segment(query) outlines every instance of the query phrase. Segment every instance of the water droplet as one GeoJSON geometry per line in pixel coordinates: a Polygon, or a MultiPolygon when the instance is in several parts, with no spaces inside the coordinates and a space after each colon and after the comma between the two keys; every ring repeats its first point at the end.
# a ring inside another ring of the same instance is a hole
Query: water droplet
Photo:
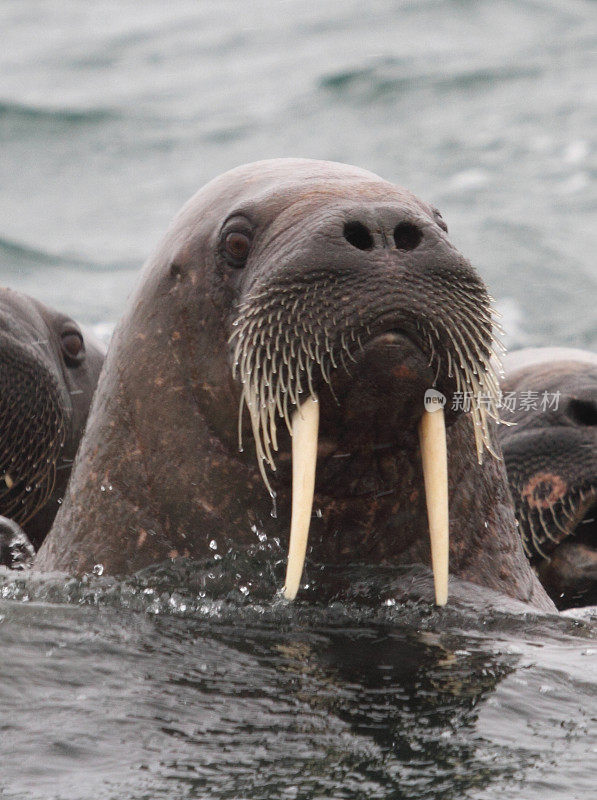
{"type": "Polygon", "coordinates": [[[63,498],[58,498],[57,500],[57,504],[60,505],[62,504],[63,500],[63,498]]]}
{"type": "Polygon", "coordinates": [[[272,505],[271,516],[272,518],[277,519],[277,511],[276,494],[275,492],[271,492],[272,505]]]}
{"type": "Polygon", "coordinates": [[[103,492],[107,491],[106,490],[104,485],[101,485],[100,487],[100,491],[103,492]]]}
{"type": "Polygon", "coordinates": [[[95,564],[93,568],[93,574],[100,576],[102,575],[104,570],[104,566],[101,564],[95,564]]]}
{"type": "Polygon", "coordinates": [[[323,513],[322,509],[319,508],[315,510],[315,515],[317,518],[321,518],[323,517],[323,513]]]}
{"type": "Polygon", "coordinates": [[[212,539],[209,543],[209,546],[212,551],[218,550],[217,549],[218,546],[216,541],[212,539]]]}
{"type": "Polygon", "coordinates": [[[249,588],[246,586],[240,586],[239,589],[242,594],[246,596],[249,594],[249,588]]]}
{"type": "Polygon", "coordinates": [[[25,490],[26,492],[30,492],[32,491],[32,487],[30,486],[26,486],[25,490]]]}
{"type": "Polygon", "coordinates": [[[384,601],[384,605],[388,607],[392,607],[396,605],[396,601],[392,598],[389,598],[384,601]]]}

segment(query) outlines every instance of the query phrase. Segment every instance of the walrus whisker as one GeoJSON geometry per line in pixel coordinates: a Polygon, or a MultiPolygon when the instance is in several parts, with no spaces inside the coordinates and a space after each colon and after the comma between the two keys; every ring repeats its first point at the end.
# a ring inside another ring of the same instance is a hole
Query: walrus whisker
{"type": "MultiPolygon", "coordinates": [[[[520,506],[516,506],[516,516],[517,520],[526,520],[526,529],[521,531],[520,530],[520,534],[524,552],[527,558],[532,558],[533,552],[531,547],[528,542],[528,538],[529,523],[528,514],[526,514],[520,506]]],[[[520,526],[520,522],[516,524],[520,526]]]]}
{"type": "Polygon", "coordinates": [[[543,509],[540,505],[537,509],[540,524],[543,534],[544,540],[551,540],[548,529],[546,520],[544,516],[543,509]]]}
{"type": "Polygon", "coordinates": [[[528,520],[529,520],[531,535],[533,546],[537,554],[541,556],[543,559],[547,559],[550,557],[543,550],[540,543],[540,539],[535,529],[532,519],[532,515],[529,515],[528,520]]]}
{"type": "MultiPolygon", "coordinates": [[[[569,531],[562,527],[559,519],[555,509],[556,508],[555,504],[550,504],[549,507],[554,524],[559,531],[565,536],[569,536],[569,531]]],[[[552,535],[547,525],[545,525],[545,535],[553,542],[558,544],[563,538],[552,535]]]]}

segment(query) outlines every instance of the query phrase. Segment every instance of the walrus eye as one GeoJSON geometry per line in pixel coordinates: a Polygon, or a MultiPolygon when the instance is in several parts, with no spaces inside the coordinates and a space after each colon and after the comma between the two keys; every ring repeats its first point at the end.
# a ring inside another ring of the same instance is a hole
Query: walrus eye
{"type": "Polygon", "coordinates": [[[243,267],[249,254],[251,243],[249,236],[245,233],[237,231],[232,231],[226,235],[224,242],[225,257],[229,265],[238,268],[243,267]]]}
{"type": "Polygon", "coordinates": [[[63,355],[68,366],[76,366],[82,362],[85,356],[85,351],[83,337],[79,331],[68,327],[61,335],[61,344],[63,355]]]}

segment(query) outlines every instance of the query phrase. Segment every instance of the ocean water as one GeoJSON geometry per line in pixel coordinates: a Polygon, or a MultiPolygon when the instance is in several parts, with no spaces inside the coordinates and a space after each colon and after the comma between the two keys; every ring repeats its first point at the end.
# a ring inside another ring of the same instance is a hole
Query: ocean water
{"type": "Polygon", "coordinates": [[[396,570],[352,568],[350,592],[336,593],[333,581],[311,574],[310,587],[294,605],[275,597],[282,580],[283,558],[271,569],[274,545],[259,543],[249,557],[227,554],[219,561],[155,567],[125,581],[89,576],[80,581],[56,576],[16,578],[0,570],[0,757],[0,795],[10,800],[104,800],[170,798],[277,800],[281,798],[435,800],[457,798],[492,800],[501,794],[517,800],[591,800],[594,795],[597,745],[597,608],[570,616],[539,616],[473,587],[453,582],[450,606],[440,610],[432,606],[429,575],[424,568],[396,570]]]}
{"type": "MultiPolygon", "coordinates": [[[[5,0],[0,7],[0,281],[62,309],[106,337],[122,311],[138,271],[185,200],[212,177],[243,162],[278,156],[325,158],[357,164],[407,187],[440,208],[456,245],[478,267],[503,314],[507,343],[597,348],[595,224],[597,6],[588,0],[368,0],[211,1],[5,0]]],[[[255,563],[199,564],[192,573],[150,573],[126,583],[98,577],[81,582],[0,577],[0,796],[19,799],[150,798],[478,798],[591,800],[597,772],[597,652],[595,615],[538,618],[515,609],[491,610],[471,603],[467,593],[449,610],[439,612],[410,592],[395,593],[387,575],[357,575],[354,595],[323,604],[308,599],[289,609],[274,598],[276,585],[257,555],[255,563]]]]}

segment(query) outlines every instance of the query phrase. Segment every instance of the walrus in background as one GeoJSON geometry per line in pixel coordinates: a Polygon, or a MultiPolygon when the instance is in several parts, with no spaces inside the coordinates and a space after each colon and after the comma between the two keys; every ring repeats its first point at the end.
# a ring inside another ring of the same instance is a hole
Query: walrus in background
{"type": "Polygon", "coordinates": [[[580,350],[560,348],[538,348],[514,352],[504,359],[505,377],[501,384],[504,395],[502,417],[507,422],[516,422],[515,426],[500,426],[499,434],[524,547],[548,592],[559,608],[597,604],[597,354],[580,350]]]}
{"type": "Polygon", "coordinates": [[[451,574],[549,610],[554,608],[526,560],[517,531],[503,464],[489,452],[499,387],[491,365],[493,338],[489,297],[477,273],[450,243],[440,213],[410,193],[364,170],[331,162],[285,159],[242,166],[212,181],[186,204],[148,264],[115,332],[65,499],[54,524],[36,559],[37,567],[83,573],[101,563],[105,572],[125,574],[176,555],[199,558],[252,545],[263,535],[290,539],[285,595],[292,598],[298,589],[309,532],[310,558],[314,563],[433,563],[438,603],[447,599],[448,495],[450,506],[449,558],[451,574]],[[452,410],[452,396],[469,389],[487,398],[468,415],[452,410]],[[431,386],[448,398],[445,411],[425,412],[424,396],[431,386]],[[277,517],[264,483],[276,498],[277,517]]]}
{"type": "Polygon", "coordinates": [[[66,315],[52,309],[32,298],[9,289],[0,289],[0,565],[20,566],[34,548],[38,548],[49,531],[64,494],[78,445],[81,438],[105,354],[104,347],[66,315]]]}

